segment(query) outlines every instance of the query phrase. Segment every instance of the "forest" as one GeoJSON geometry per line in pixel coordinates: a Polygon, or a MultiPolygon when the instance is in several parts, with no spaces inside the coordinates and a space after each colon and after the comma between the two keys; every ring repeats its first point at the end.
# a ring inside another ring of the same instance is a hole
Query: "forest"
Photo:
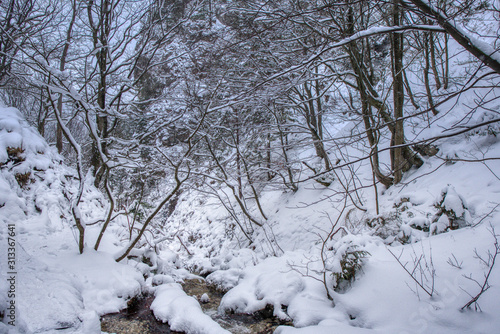
{"type": "Polygon", "coordinates": [[[500,251],[499,237],[500,175],[500,2],[496,0],[48,0],[2,0],[0,8],[0,333],[176,333],[199,334],[226,333],[494,333],[499,329],[500,269],[494,264],[500,251]]]}

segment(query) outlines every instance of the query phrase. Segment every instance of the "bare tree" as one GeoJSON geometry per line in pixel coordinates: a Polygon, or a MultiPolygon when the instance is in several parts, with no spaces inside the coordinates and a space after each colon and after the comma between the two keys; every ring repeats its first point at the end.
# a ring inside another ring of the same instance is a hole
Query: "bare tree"
{"type": "Polygon", "coordinates": [[[0,28],[1,32],[0,37],[0,86],[5,85],[6,79],[10,78],[12,65],[15,57],[26,40],[29,33],[33,32],[37,24],[41,18],[37,12],[34,0],[10,0],[0,2],[0,28]]]}
{"type": "Polygon", "coordinates": [[[463,47],[484,64],[489,67],[497,73],[500,74],[500,62],[496,56],[497,50],[488,45],[483,42],[478,41],[475,37],[465,32],[465,31],[453,18],[449,17],[443,10],[421,0],[410,0],[415,7],[434,20],[445,29],[445,31],[463,47]]]}

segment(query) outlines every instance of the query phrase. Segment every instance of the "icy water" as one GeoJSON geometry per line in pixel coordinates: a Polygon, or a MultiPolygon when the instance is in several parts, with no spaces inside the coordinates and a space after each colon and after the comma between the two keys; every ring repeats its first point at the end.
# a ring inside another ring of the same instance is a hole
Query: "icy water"
{"type": "Polygon", "coordinates": [[[154,300],[154,296],[142,296],[134,299],[132,301],[127,309],[120,312],[106,315],[101,318],[101,329],[103,332],[120,334],[141,334],[139,333],[150,334],[157,333],[159,334],[178,333],[180,332],[171,331],[169,325],[156,321],[155,317],[150,309],[151,304],[154,300]]]}
{"type": "MultiPolygon", "coordinates": [[[[252,315],[240,314],[218,314],[217,309],[224,293],[208,285],[202,280],[193,279],[195,280],[186,280],[183,286],[185,293],[198,299],[206,292],[210,300],[206,303],[200,303],[203,311],[223,327],[232,333],[239,334],[271,334],[280,324],[293,325],[290,323],[285,323],[274,317],[272,309],[266,309],[258,312],[252,315]]],[[[168,325],[157,321],[149,308],[155,296],[145,296],[132,300],[127,309],[119,313],[105,315],[101,319],[101,328],[103,332],[121,334],[148,334],[181,333],[179,332],[171,331],[168,325]]]]}

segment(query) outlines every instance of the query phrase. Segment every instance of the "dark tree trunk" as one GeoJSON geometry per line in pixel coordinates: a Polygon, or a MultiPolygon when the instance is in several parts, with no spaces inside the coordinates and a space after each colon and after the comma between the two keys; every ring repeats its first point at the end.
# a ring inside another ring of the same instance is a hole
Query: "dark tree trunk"
{"type": "MultiPolygon", "coordinates": [[[[404,145],[404,133],[403,122],[404,92],[403,67],[403,38],[402,33],[391,33],[392,53],[392,64],[393,86],[394,114],[394,120],[395,122],[392,140],[392,146],[396,146],[391,151],[391,163],[394,175],[394,183],[399,183],[402,178],[402,171],[408,168],[403,165],[407,164],[402,154],[402,148],[397,146],[404,145]]],[[[393,0],[393,7],[392,11],[393,17],[393,25],[397,26],[401,25],[401,5],[400,0],[393,0]]]]}

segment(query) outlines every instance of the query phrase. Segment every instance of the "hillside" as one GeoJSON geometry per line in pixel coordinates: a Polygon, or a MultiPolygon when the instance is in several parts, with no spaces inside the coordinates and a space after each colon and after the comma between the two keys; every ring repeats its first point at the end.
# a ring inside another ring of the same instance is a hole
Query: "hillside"
{"type": "Polygon", "coordinates": [[[500,264],[500,68],[499,1],[397,0],[386,1],[218,0],[135,0],[57,1],[11,0],[0,2],[0,334],[141,334],[184,333],[189,334],[496,333],[500,327],[500,264]]]}
{"type": "MultiPolygon", "coordinates": [[[[276,317],[293,320],[295,328],[280,326],[276,333],[328,333],[339,330],[346,333],[369,332],[408,332],[471,333],[494,332],[499,320],[495,315],[500,293],[496,285],[500,272],[493,264],[497,252],[498,215],[497,211],[500,185],[496,171],[500,167],[497,159],[500,149],[496,128],[479,128],[476,132],[459,135],[438,142],[439,155],[426,158],[423,166],[406,173],[401,184],[388,189],[378,188],[379,215],[376,214],[374,188],[361,186],[372,181],[369,163],[364,161],[355,167],[362,210],[345,205],[341,182],[349,182],[348,170],[339,169],[328,188],[313,179],[304,182],[296,192],[262,188],[261,202],[269,220],[265,228],[255,228],[255,240],[251,245],[229,219],[227,213],[216,198],[201,194],[193,189],[182,194],[173,213],[156,233],[154,249],[146,247],[139,253],[149,258],[149,265],[133,260],[114,263],[113,255],[126,245],[126,218],[118,219],[111,227],[100,252],[89,249],[78,256],[75,231],[70,220],[68,194],[76,191],[75,171],[65,166],[62,160],[24,120],[15,109],[4,108],[1,113],[2,163],[2,245],[6,250],[10,223],[15,225],[16,255],[16,303],[18,331],[22,333],[58,332],[99,333],[99,316],[126,307],[126,300],[142,291],[155,291],[152,281],[177,281],[190,277],[184,269],[206,276],[206,281],[228,291],[222,300],[219,312],[253,313],[272,304],[276,317]],[[472,306],[472,310],[461,308],[479,292],[486,276],[488,288],[472,306]],[[355,264],[355,272],[345,268],[347,263],[355,264]],[[325,283],[333,301],[327,299],[325,283]]],[[[105,203],[99,191],[89,185],[83,199],[82,211],[88,222],[103,216],[105,203]]],[[[453,114],[437,118],[419,134],[435,133],[464,117],[456,109],[453,114]]],[[[8,329],[7,274],[3,271],[2,286],[3,331],[8,329]]],[[[199,321],[180,316],[179,327],[194,334],[192,321],[199,321]]],[[[92,244],[99,230],[98,226],[90,225],[87,234],[88,244],[92,244]]],[[[337,126],[340,133],[349,131],[350,125],[337,126]]],[[[301,177],[306,181],[311,175],[306,170],[301,177]]],[[[5,255],[2,260],[2,269],[6,267],[5,255]]]]}

